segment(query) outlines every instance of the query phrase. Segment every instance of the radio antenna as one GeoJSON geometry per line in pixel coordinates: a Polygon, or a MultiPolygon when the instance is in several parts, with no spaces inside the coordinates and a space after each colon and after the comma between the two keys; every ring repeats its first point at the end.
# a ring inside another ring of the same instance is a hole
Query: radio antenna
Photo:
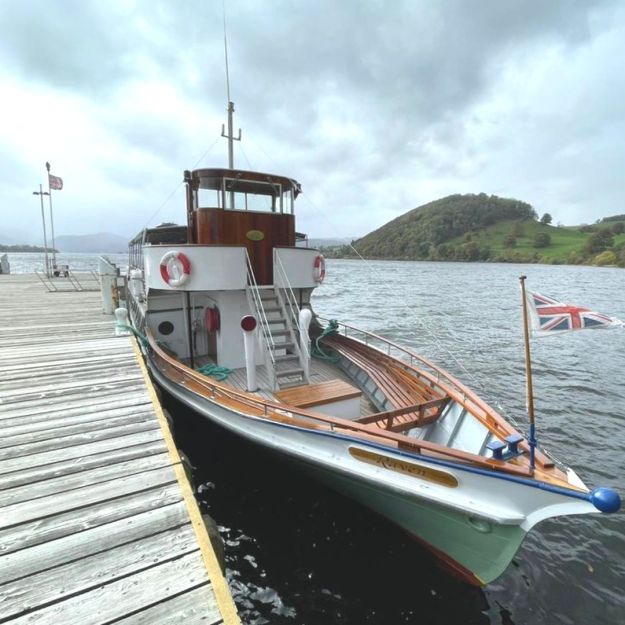
{"type": "Polygon", "coordinates": [[[223,18],[224,40],[225,63],[228,109],[228,134],[225,133],[225,127],[222,123],[222,131],[221,136],[228,139],[229,168],[234,170],[234,160],[233,141],[241,141],[241,129],[239,129],[238,137],[234,137],[233,132],[233,124],[234,104],[231,99],[230,93],[229,72],[228,55],[227,36],[226,19],[225,0],[222,0],[223,18]]]}

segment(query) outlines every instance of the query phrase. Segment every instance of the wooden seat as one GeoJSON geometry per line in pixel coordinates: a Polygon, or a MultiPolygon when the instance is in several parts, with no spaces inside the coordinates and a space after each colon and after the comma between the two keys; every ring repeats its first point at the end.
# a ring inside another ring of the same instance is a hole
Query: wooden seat
{"type": "Polygon", "coordinates": [[[289,388],[275,393],[275,397],[283,403],[299,408],[309,408],[350,399],[358,398],[362,395],[361,391],[342,380],[335,379],[312,385],[303,385],[289,388]]]}
{"type": "Polygon", "coordinates": [[[383,429],[399,432],[431,423],[439,417],[450,400],[448,396],[444,395],[405,370],[391,358],[377,352],[366,346],[347,340],[340,336],[333,336],[326,339],[325,343],[343,357],[352,362],[369,376],[395,409],[359,418],[360,423],[374,424],[383,429]]]}

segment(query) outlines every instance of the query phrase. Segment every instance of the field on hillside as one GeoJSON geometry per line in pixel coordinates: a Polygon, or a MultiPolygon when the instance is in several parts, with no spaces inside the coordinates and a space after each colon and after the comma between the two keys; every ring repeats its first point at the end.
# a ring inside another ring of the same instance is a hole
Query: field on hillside
{"type": "MultiPolygon", "coordinates": [[[[473,241],[480,247],[488,247],[491,251],[491,258],[501,260],[533,259],[538,262],[553,263],[570,263],[573,255],[583,250],[593,232],[586,232],[580,231],[579,227],[558,227],[531,220],[520,222],[512,220],[505,220],[492,225],[480,231],[459,237],[449,243],[460,245],[468,240],[473,241]],[[550,238],[550,244],[545,247],[535,247],[535,237],[539,234],[547,234],[550,238]],[[509,244],[506,240],[511,234],[515,240],[514,246],[509,244]]],[[[625,234],[614,235],[614,245],[625,244],[625,234]]],[[[597,229],[605,227],[603,223],[597,229]]]]}

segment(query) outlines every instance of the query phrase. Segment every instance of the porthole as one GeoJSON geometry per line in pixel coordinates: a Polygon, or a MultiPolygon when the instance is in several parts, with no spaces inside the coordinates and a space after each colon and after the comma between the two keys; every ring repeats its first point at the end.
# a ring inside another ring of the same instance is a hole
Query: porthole
{"type": "Polygon", "coordinates": [[[174,330],[174,325],[169,321],[162,321],[158,326],[158,332],[162,335],[166,336],[171,334],[174,330]]]}

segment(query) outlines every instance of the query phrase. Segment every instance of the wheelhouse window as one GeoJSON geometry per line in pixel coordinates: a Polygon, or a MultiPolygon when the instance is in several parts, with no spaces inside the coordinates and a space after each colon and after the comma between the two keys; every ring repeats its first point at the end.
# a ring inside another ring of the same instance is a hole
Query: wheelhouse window
{"type": "Polygon", "coordinates": [[[243,178],[211,177],[203,177],[194,195],[194,202],[195,208],[224,208],[232,210],[281,213],[293,214],[294,196],[292,188],[284,189],[281,183],[269,181],[248,180],[243,178]]]}

